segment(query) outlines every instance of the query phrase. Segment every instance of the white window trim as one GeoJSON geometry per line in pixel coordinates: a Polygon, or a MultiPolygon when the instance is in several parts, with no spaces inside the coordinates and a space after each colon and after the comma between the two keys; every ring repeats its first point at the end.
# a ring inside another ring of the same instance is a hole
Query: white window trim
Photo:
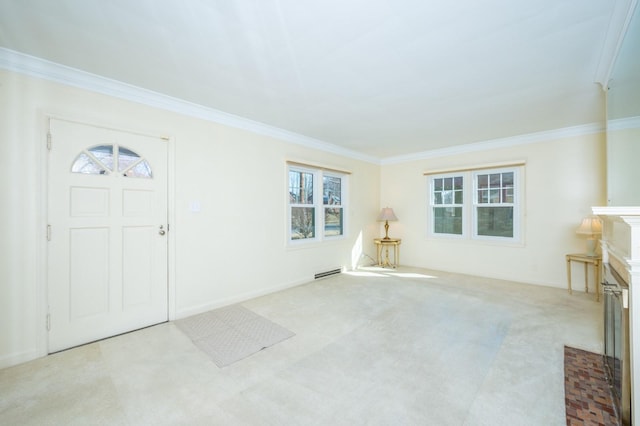
{"type": "Polygon", "coordinates": [[[472,181],[472,196],[471,200],[472,206],[471,208],[472,212],[472,238],[485,241],[498,242],[519,243],[521,231],[520,204],[522,190],[520,184],[521,168],[515,167],[501,168],[477,170],[470,172],[472,181]],[[508,237],[490,236],[478,235],[477,222],[477,210],[480,205],[477,199],[478,190],[477,185],[477,175],[497,173],[508,173],[513,171],[514,177],[514,199],[513,203],[495,204],[487,204],[487,206],[513,206],[513,237],[508,237]]]}
{"type": "Polygon", "coordinates": [[[486,243],[494,243],[504,245],[521,245],[523,241],[523,214],[524,208],[523,204],[524,180],[525,171],[523,162],[505,164],[505,166],[494,164],[495,168],[479,166],[473,169],[469,168],[452,169],[429,173],[425,173],[428,179],[427,200],[427,238],[434,239],[472,241],[486,243]],[[514,172],[513,237],[502,237],[477,235],[477,181],[476,176],[480,174],[501,173],[514,172]],[[462,231],[461,235],[434,232],[435,222],[433,194],[434,179],[455,176],[463,176],[463,203],[462,208],[463,212],[462,231]]]}
{"type": "Polygon", "coordinates": [[[320,216],[323,221],[321,228],[322,232],[321,236],[323,240],[337,240],[346,238],[347,232],[347,216],[348,190],[347,192],[348,184],[348,175],[329,170],[323,170],[320,179],[320,194],[323,194],[323,186],[322,177],[326,176],[337,177],[341,178],[340,198],[340,205],[331,207],[329,204],[325,205],[324,203],[324,199],[322,199],[320,216]],[[342,234],[330,236],[324,236],[324,211],[325,207],[332,208],[338,208],[342,210],[342,234]]]}
{"type": "Polygon", "coordinates": [[[428,207],[429,223],[428,232],[429,236],[436,238],[455,239],[467,239],[468,237],[467,232],[469,219],[467,214],[465,214],[465,201],[468,195],[466,190],[468,178],[466,177],[464,172],[453,172],[447,173],[429,176],[428,195],[428,207]],[[434,179],[441,178],[457,177],[462,175],[463,181],[463,203],[461,206],[463,211],[462,232],[460,235],[456,234],[438,233],[434,232],[435,226],[435,222],[434,207],[439,207],[433,203],[434,179]]]}
{"type": "Polygon", "coordinates": [[[348,231],[348,179],[349,173],[340,171],[333,169],[302,164],[297,162],[287,162],[286,173],[286,208],[287,212],[286,235],[286,239],[288,247],[296,247],[307,246],[324,242],[340,240],[347,238],[348,231]],[[289,171],[299,171],[313,174],[314,186],[313,184],[314,200],[314,204],[295,205],[301,207],[314,207],[315,235],[313,238],[297,239],[292,239],[291,227],[292,215],[292,205],[290,204],[289,183],[289,171]],[[341,178],[341,189],[340,200],[341,204],[338,208],[342,208],[342,234],[333,236],[325,236],[324,212],[325,206],[323,198],[323,176],[331,176],[341,178]]]}

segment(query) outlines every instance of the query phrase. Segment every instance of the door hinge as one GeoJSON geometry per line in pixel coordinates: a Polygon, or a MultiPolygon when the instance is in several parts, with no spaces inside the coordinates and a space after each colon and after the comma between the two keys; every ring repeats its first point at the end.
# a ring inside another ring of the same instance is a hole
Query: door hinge
{"type": "Polygon", "coordinates": [[[49,312],[46,317],[46,327],[47,331],[50,331],[51,329],[51,316],[49,312]]]}
{"type": "Polygon", "coordinates": [[[51,150],[52,142],[52,136],[50,132],[48,132],[47,135],[47,145],[46,145],[48,150],[51,150]]]}
{"type": "Polygon", "coordinates": [[[48,224],[47,227],[46,231],[46,235],[47,241],[51,241],[51,225],[48,224]]]}

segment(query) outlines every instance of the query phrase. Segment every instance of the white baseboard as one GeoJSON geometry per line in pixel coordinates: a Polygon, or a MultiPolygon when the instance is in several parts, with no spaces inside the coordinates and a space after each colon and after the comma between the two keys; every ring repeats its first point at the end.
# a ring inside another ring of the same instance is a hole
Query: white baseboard
{"type": "Polygon", "coordinates": [[[40,353],[39,355],[35,349],[30,351],[26,351],[13,353],[5,355],[0,355],[0,369],[6,368],[27,362],[43,356],[40,353]]]}
{"type": "Polygon", "coordinates": [[[304,284],[309,283],[313,281],[313,277],[308,277],[260,290],[243,293],[235,296],[216,300],[195,306],[179,309],[176,312],[176,320],[209,311],[215,309],[249,300],[258,297],[284,290],[304,284]]]}

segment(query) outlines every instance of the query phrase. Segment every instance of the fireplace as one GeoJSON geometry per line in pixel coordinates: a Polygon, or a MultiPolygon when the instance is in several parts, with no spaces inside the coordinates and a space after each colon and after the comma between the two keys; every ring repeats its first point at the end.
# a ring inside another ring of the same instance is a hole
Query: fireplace
{"type": "Polygon", "coordinates": [[[640,425],[640,207],[608,206],[606,207],[593,207],[592,211],[603,220],[603,230],[601,243],[603,264],[607,264],[603,271],[603,280],[609,284],[603,287],[608,289],[605,294],[605,309],[609,317],[606,325],[605,358],[611,378],[612,390],[620,395],[620,417],[628,416],[628,424],[640,425]],[[625,406],[626,402],[631,404],[627,412],[625,406]],[[627,397],[627,388],[631,390],[627,397]],[[628,305],[625,301],[628,294],[628,305]],[[624,378],[629,373],[629,379],[624,378]]]}
{"type": "Polygon", "coordinates": [[[605,373],[611,391],[615,409],[624,426],[630,424],[631,387],[630,382],[629,322],[628,295],[628,286],[609,264],[605,264],[602,285],[604,296],[604,359],[605,373]]]}

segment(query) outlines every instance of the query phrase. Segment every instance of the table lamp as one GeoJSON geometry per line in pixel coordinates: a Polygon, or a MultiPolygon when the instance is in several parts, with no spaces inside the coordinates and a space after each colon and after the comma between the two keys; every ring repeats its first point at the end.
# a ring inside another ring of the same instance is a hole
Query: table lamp
{"type": "Polygon", "coordinates": [[[388,232],[389,226],[388,221],[397,221],[398,219],[395,214],[392,208],[387,207],[382,209],[377,219],[377,221],[384,221],[385,223],[384,228],[385,226],[385,235],[384,240],[389,240],[388,232]]]}
{"type": "Polygon", "coordinates": [[[596,240],[595,236],[602,233],[602,224],[600,220],[596,217],[591,216],[583,219],[580,225],[576,231],[577,234],[587,235],[587,250],[586,254],[589,256],[596,256],[596,240]]]}

